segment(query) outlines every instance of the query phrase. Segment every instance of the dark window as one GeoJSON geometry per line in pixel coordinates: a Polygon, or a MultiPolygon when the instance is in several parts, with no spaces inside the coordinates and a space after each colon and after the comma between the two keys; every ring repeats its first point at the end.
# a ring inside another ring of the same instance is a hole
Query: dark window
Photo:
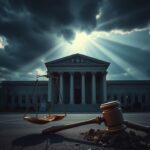
{"type": "Polygon", "coordinates": [[[17,94],[15,97],[15,104],[18,105],[19,103],[19,99],[17,94]]]}
{"type": "Polygon", "coordinates": [[[142,103],[145,103],[146,99],[145,95],[142,95],[142,103]]]}
{"type": "Polygon", "coordinates": [[[29,95],[29,101],[32,105],[33,104],[33,100],[32,95],[29,95]]]}
{"type": "Polygon", "coordinates": [[[38,95],[37,98],[37,102],[40,103],[40,95],[38,95]]]}
{"type": "Polygon", "coordinates": [[[123,105],[124,101],[124,96],[122,94],[121,98],[121,102],[123,105]]]}
{"type": "Polygon", "coordinates": [[[117,100],[118,99],[117,95],[114,95],[114,100],[117,100]]]}
{"type": "Polygon", "coordinates": [[[26,98],[26,96],[24,95],[22,95],[22,104],[25,104],[26,98]]]}
{"type": "Polygon", "coordinates": [[[11,104],[12,102],[12,97],[13,96],[9,95],[7,97],[7,104],[11,104]]]}
{"type": "Polygon", "coordinates": [[[107,95],[107,99],[110,100],[110,95],[107,95]]]}
{"type": "Polygon", "coordinates": [[[138,101],[138,95],[135,94],[135,101],[139,102],[138,101]]]}
{"type": "Polygon", "coordinates": [[[49,95],[45,94],[44,93],[43,98],[46,102],[48,98],[48,96],[49,95]]]}
{"type": "Polygon", "coordinates": [[[131,102],[131,96],[129,95],[128,94],[127,99],[128,104],[132,103],[131,102]]]}

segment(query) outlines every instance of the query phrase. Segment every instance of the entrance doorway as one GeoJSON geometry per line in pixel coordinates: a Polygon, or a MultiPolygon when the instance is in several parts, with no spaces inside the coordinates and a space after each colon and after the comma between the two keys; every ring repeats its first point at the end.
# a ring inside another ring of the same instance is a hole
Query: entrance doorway
{"type": "Polygon", "coordinates": [[[81,104],[81,73],[77,72],[74,74],[74,96],[75,104],[81,104]]]}
{"type": "Polygon", "coordinates": [[[75,104],[81,104],[81,88],[75,88],[75,104]]]}

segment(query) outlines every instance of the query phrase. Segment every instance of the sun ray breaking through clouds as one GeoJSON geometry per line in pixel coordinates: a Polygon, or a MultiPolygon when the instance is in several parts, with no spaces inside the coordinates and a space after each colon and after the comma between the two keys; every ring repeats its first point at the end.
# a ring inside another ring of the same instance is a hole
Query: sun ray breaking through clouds
{"type": "Polygon", "coordinates": [[[148,30],[146,29],[147,30],[140,32],[142,31],[137,31],[133,33],[133,32],[128,33],[124,33],[122,36],[122,33],[106,32],[105,31],[102,35],[104,36],[98,36],[99,34],[101,35],[101,32],[97,32],[97,37],[96,39],[99,40],[103,39],[106,40],[113,42],[117,43],[115,44],[120,44],[134,48],[146,51],[149,51],[150,44],[149,41],[150,35],[148,34],[148,30]]]}
{"type": "Polygon", "coordinates": [[[114,62],[118,65],[126,72],[134,78],[138,80],[140,80],[142,76],[143,79],[147,79],[146,78],[145,74],[144,74],[140,71],[128,63],[126,63],[128,62],[124,60],[113,53],[109,50],[99,44],[93,40],[89,40],[94,47],[102,53],[106,55],[114,62]]]}
{"type": "MultiPolygon", "coordinates": [[[[46,61],[52,60],[69,55],[77,53],[79,53],[91,56],[99,59],[108,61],[113,64],[114,63],[123,70],[125,71],[118,74],[113,74],[110,72],[109,76],[106,78],[110,79],[114,78],[115,75],[121,78],[121,76],[131,76],[128,78],[140,80],[141,78],[143,79],[147,79],[146,75],[140,71],[140,70],[133,66],[125,60],[124,61],[124,57],[121,57],[113,52],[113,47],[108,49],[104,44],[103,41],[104,40],[108,42],[108,45],[113,46],[110,42],[112,42],[119,46],[129,47],[133,49],[138,49],[138,48],[127,44],[121,43],[114,39],[112,34],[111,33],[99,32],[94,32],[90,34],[87,34],[83,32],[76,32],[76,36],[74,40],[70,42],[63,40],[65,39],[60,38],[58,43],[60,43],[54,47],[48,52],[43,55],[35,61],[31,63],[30,67],[27,67],[26,70],[30,70],[32,68],[37,68],[33,70],[35,71],[34,72],[44,72],[45,68],[44,64],[42,68],[42,66],[40,66],[41,61],[43,63],[46,61]],[[38,65],[41,67],[34,67],[38,65]],[[40,62],[37,61],[41,60],[40,61],[40,62]]],[[[125,53],[125,51],[123,51],[121,52],[125,53]]],[[[31,74],[33,75],[33,71],[31,74]]],[[[113,67],[112,67],[113,69],[115,68],[113,67]]]]}
{"type": "MultiPolygon", "coordinates": [[[[104,38],[100,38],[99,40],[103,39],[109,41],[107,42],[111,41],[109,42],[114,42],[116,45],[119,44],[124,46],[131,47],[135,49],[138,49],[143,50],[139,48],[141,47],[135,46],[137,45],[126,43],[128,42],[119,41],[116,39],[112,37],[113,38],[108,38],[102,37],[104,38]]],[[[98,40],[98,39],[97,38],[97,40],[98,40]]]]}
{"type": "MultiPolygon", "coordinates": [[[[33,1],[20,0],[19,3],[14,1],[2,1],[0,7],[0,79],[4,80],[15,79],[23,80],[26,73],[27,75],[26,79],[30,80],[34,71],[42,72],[45,69],[44,62],[56,59],[65,56],[77,53],[85,54],[86,55],[96,57],[96,58],[108,61],[112,64],[110,69],[113,73],[120,74],[120,79],[126,79],[126,74],[129,73],[135,78],[140,79],[145,79],[145,74],[147,74],[147,79],[150,79],[150,67],[146,64],[149,64],[150,50],[150,1],[135,0],[136,2],[129,0],[83,0],[85,1],[77,0],[51,0],[43,0],[45,1],[37,0],[36,3],[33,1]],[[124,71],[125,73],[121,75],[124,71]],[[142,57],[142,59],[138,58],[142,57]]],[[[130,75],[129,79],[133,79],[130,75]]]]}
{"type": "MultiPolygon", "coordinates": [[[[12,73],[13,79],[13,80],[20,78],[22,81],[23,77],[26,81],[26,79],[35,80],[37,74],[38,75],[46,74],[46,69],[44,63],[47,61],[52,60],[58,57],[58,52],[59,54],[61,50],[62,51],[63,48],[65,43],[63,42],[59,43],[57,45],[52,48],[47,52],[36,59],[29,64],[28,64],[19,70],[16,70],[16,71],[12,73]],[[20,72],[23,72],[23,74],[20,74],[20,72]],[[25,73],[28,75],[23,75],[25,73]]],[[[42,80],[46,80],[46,78],[42,78],[42,80]]]]}

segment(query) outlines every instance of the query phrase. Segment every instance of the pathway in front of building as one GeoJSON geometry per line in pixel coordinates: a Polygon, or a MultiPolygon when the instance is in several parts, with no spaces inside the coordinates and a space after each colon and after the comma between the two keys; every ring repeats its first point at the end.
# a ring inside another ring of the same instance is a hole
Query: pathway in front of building
{"type": "MultiPolygon", "coordinates": [[[[79,133],[87,131],[91,128],[97,129],[102,127],[103,129],[104,125],[95,125],[97,124],[83,126],[67,130],[61,131],[54,135],[45,136],[41,135],[41,131],[44,129],[54,125],[64,124],[76,122],[85,120],[93,118],[94,118],[99,115],[97,114],[68,114],[66,118],[64,120],[57,122],[50,123],[45,125],[35,125],[27,122],[22,119],[23,115],[19,114],[0,114],[0,150],[58,150],[71,150],[93,150],[100,149],[100,147],[95,145],[92,143],[85,141],[79,133]]],[[[125,119],[146,125],[150,125],[150,113],[126,113],[128,114],[124,114],[125,119]]]]}

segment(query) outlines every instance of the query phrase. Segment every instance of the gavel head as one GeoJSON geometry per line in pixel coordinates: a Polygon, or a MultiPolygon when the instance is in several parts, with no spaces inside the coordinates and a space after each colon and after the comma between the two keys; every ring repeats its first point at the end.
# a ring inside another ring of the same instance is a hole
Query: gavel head
{"type": "Polygon", "coordinates": [[[126,129],[125,128],[124,122],[121,109],[119,101],[112,101],[110,102],[109,102],[101,104],[100,108],[102,111],[103,116],[104,120],[104,122],[107,127],[108,132],[114,132],[118,131],[126,129]]]}

